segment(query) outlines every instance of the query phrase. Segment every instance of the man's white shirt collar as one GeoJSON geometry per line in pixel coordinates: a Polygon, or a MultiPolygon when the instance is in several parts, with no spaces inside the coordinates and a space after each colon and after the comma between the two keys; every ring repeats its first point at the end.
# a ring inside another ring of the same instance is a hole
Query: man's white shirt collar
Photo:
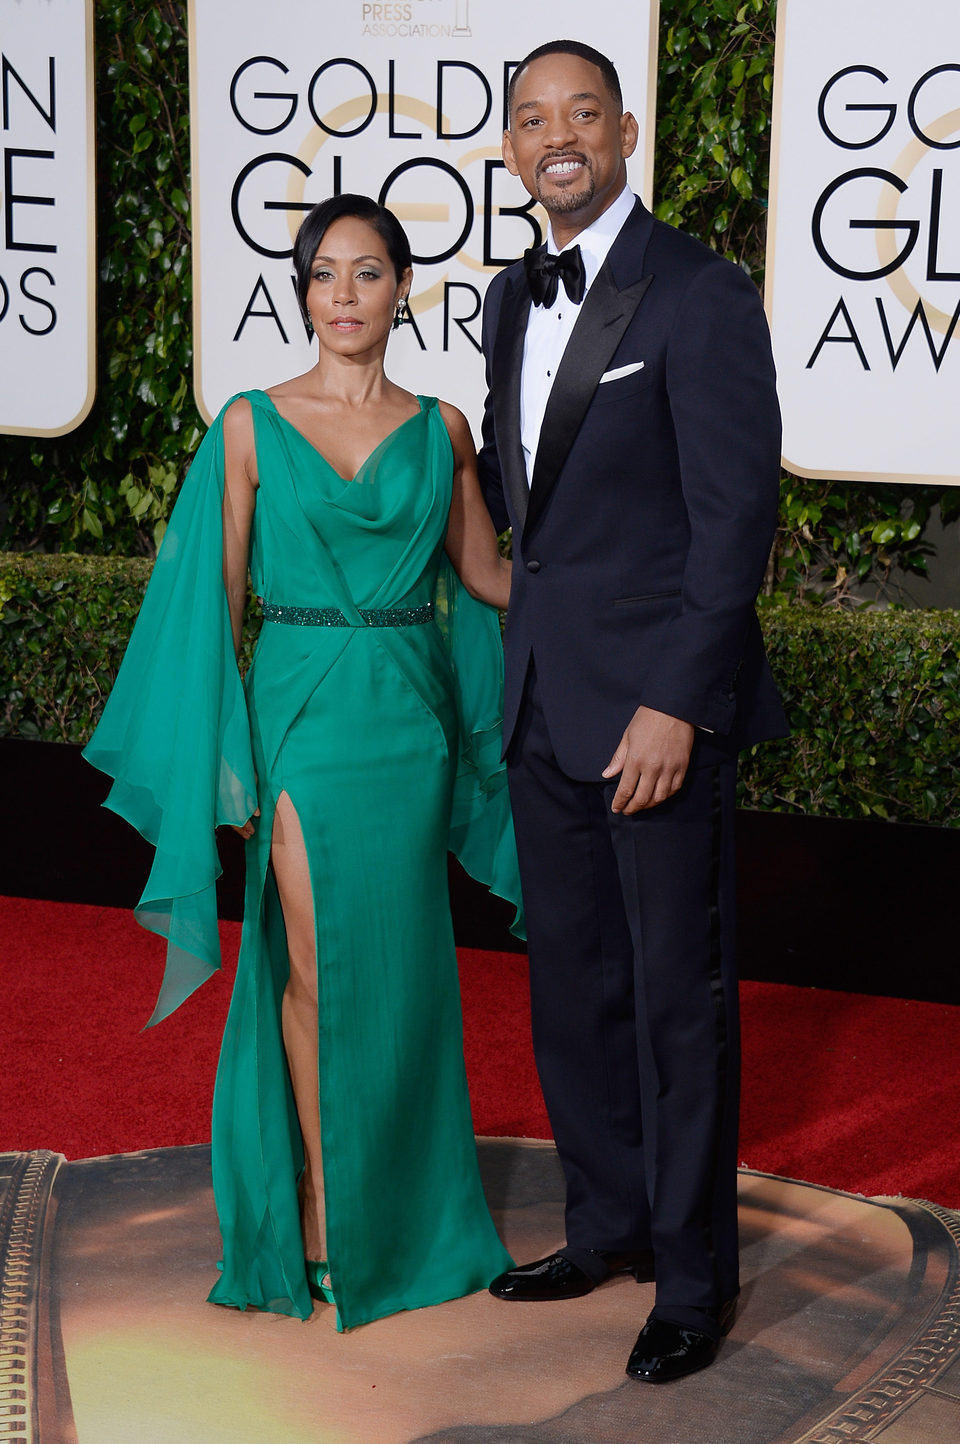
{"type": "MultiPolygon", "coordinates": [[[[621,229],[634,207],[635,196],[628,184],[610,206],[588,227],[577,235],[561,249],[565,251],[579,245],[584,264],[586,286],[587,290],[596,277],[621,229]]],[[[555,241],[551,224],[548,228],[547,249],[548,254],[560,254],[555,241]]]]}
{"type": "MultiPolygon", "coordinates": [[[[568,299],[561,285],[553,308],[531,305],[527,319],[521,375],[521,443],[524,453],[528,484],[531,480],[545,411],[558,367],[577,320],[580,308],[568,299]]],[[[626,185],[615,200],[591,225],[575,236],[564,250],[579,244],[584,266],[586,296],[603,265],[612,246],[635,204],[635,195],[626,185]]],[[[548,231],[547,248],[549,254],[559,254],[551,227],[548,231]]]]}

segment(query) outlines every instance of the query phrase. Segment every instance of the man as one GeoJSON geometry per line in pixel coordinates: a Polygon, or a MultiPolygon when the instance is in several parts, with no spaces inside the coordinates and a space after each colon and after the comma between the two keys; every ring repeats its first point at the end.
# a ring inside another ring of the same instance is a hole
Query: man
{"type": "Polygon", "coordinates": [[[626,186],[626,160],[637,145],[637,122],[623,110],[616,72],[605,56],[577,42],[559,41],[534,50],[513,74],[503,159],[550,216],[549,241],[492,280],[483,317],[489,385],[480,474],[495,525],[513,527],[513,582],[506,631],[505,736],[528,925],[534,1041],[540,1076],[567,1184],[566,1245],[555,1254],[499,1276],[490,1292],[511,1301],[574,1298],[621,1271],[656,1280],[656,1302],[626,1366],[628,1374],[654,1383],[676,1378],[711,1363],[732,1320],[739,1288],[736,1207],[739,1046],[733,927],[734,762],[739,747],[785,732],[783,715],[765,657],[754,605],[775,526],[779,471],[779,417],[768,334],[757,290],[742,271],[693,239],[655,220],[626,186]]]}

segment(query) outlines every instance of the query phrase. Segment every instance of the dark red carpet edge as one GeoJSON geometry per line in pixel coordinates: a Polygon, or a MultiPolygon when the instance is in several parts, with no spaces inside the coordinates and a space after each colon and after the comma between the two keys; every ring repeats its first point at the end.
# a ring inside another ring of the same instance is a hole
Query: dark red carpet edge
{"type": "MultiPolygon", "coordinates": [[[[75,1158],[208,1141],[213,1075],[239,938],[239,924],[222,924],[226,966],[169,1020],[142,1033],[162,975],[163,942],[142,930],[125,910],[0,898],[0,996],[4,1087],[0,1096],[0,1151],[48,1148],[75,1158]]],[[[960,1007],[756,983],[743,983],[744,1084],[740,1156],[747,1167],[857,1192],[922,1196],[951,1207],[960,1206],[960,1132],[956,1123],[960,1081],[960,1007]]],[[[531,1053],[525,957],[465,949],[460,952],[467,1064],[477,1133],[495,1136],[550,1137],[531,1053]]]]}

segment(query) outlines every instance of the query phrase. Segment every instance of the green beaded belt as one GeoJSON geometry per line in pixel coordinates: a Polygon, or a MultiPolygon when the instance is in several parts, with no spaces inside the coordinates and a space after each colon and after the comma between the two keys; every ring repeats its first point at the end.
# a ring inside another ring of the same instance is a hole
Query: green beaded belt
{"type": "MultiPolygon", "coordinates": [[[[348,627],[353,625],[339,608],[314,608],[262,603],[263,620],[297,626],[348,627]]],[[[420,625],[432,620],[434,613],[433,604],[427,604],[422,606],[403,608],[358,609],[364,625],[372,627],[398,627],[420,625]]]]}

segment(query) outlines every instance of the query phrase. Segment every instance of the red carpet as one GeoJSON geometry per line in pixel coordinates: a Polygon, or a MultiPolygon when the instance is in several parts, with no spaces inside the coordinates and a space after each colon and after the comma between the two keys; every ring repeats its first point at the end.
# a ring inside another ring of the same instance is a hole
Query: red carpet
{"type": "MultiPolygon", "coordinates": [[[[240,925],[222,924],[228,965],[167,1022],[145,1033],[140,1031],[152,1008],[162,968],[163,945],[123,910],[0,898],[4,1080],[0,1109],[0,1151],[46,1147],[73,1158],[206,1141],[213,1078],[240,925]]],[[[744,982],[742,989],[745,1069],[740,1158],[751,1168],[868,1194],[900,1193],[960,1206],[960,1138],[955,1123],[960,1085],[960,1007],[744,982]]],[[[477,1133],[490,1135],[550,1136],[530,1050],[525,960],[522,956],[460,950],[467,1060],[477,1133]]]]}

